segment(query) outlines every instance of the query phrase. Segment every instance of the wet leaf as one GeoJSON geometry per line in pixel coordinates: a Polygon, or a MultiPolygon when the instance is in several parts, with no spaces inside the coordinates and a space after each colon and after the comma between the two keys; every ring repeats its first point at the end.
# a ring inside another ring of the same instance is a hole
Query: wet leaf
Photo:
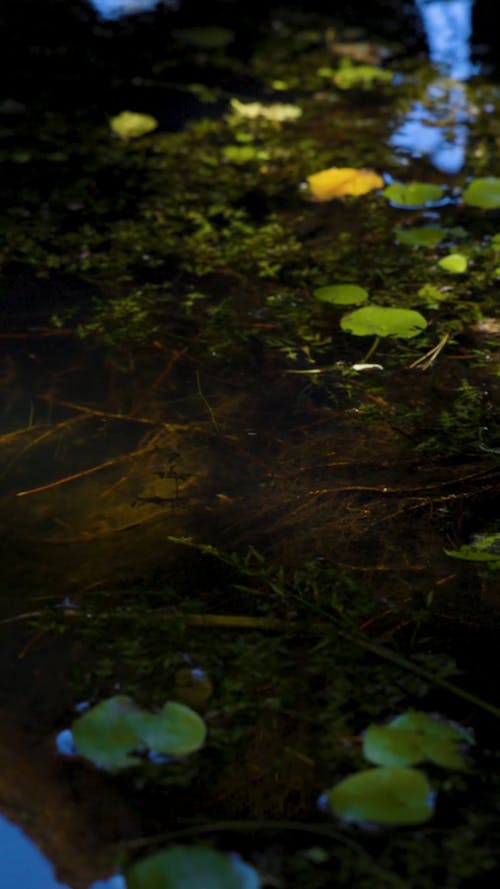
{"type": "Polygon", "coordinates": [[[73,725],[73,738],[78,752],[99,766],[111,768],[123,768],[136,764],[138,760],[137,752],[150,750],[156,753],[176,756],[185,755],[199,749],[204,742],[206,733],[205,723],[199,715],[188,707],[180,703],[168,702],[160,713],[156,714],[140,710],[128,696],[116,696],[99,703],[76,720],[73,725]]]}
{"type": "Polygon", "coordinates": [[[233,98],[230,103],[232,111],[243,118],[252,119],[262,118],[274,122],[284,122],[297,120],[302,114],[302,109],[297,105],[282,103],[274,103],[266,105],[259,102],[245,103],[241,102],[237,99],[233,98]]]}
{"type": "Polygon", "coordinates": [[[439,244],[446,236],[446,231],[437,226],[415,226],[417,227],[400,228],[396,228],[394,233],[398,243],[410,246],[433,248],[439,244]]]}
{"type": "Polygon", "coordinates": [[[464,544],[457,551],[449,550],[444,550],[447,555],[453,558],[467,561],[490,562],[500,562],[500,532],[491,534],[478,535],[470,545],[464,544]]]}
{"type": "Polygon", "coordinates": [[[112,768],[122,768],[135,764],[138,758],[131,753],[142,745],[137,728],[137,719],[140,713],[133,701],[128,696],[117,696],[101,702],[87,711],[74,722],[72,728],[74,742],[79,753],[100,766],[112,768]]]}
{"type": "Polygon", "coordinates": [[[456,253],[452,253],[442,258],[438,263],[439,266],[450,273],[455,274],[462,274],[467,270],[468,262],[467,257],[462,254],[456,253]]]}
{"type": "Polygon", "coordinates": [[[365,822],[389,825],[407,825],[423,823],[433,815],[434,809],[433,793],[426,776],[417,770],[409,768],[371,768],[347,777],[327,793],[328,802],[336,815],[349,822],[361,823],[365,822]]]}
{"type": "Polygon", "coordinates": [[[310,175],[307,179],[312,199],[318,202],[323,202],[349,195],[358,196],[383,187],[384,181],[376,172],[370,169],[342,168],[333,167],[310,175]]]}
{"type": "Polygon", "coordinates": [[[196,751],[203,745],[206,735],[206,727],[202,718],[188,706],[175,702],[167,702],[159,714],[142,713],[139,729],[141,734],[141,739],[148,748],[159,753],[180,756],[196,751]]]}
{"type": "Polygon", "coordinates": [[[368,336],[391,337],[408,339],[417,336],[427,327],[427,321],[420,313],[413,310],[370,305],[354,311],[344,316],[341,320],[342,329],[357,336],[368,336]]]}
{"type": "Polygon", "coordinates": [[[417,208],[431,206],[442,199],[444,191],[442,187],[437,185],[418,182],[413,182],[405,184],[395,182],[384,188],[382,193],[391,203],[394,206],[402,208],[417,208]]]}
{"type": "Polygon", "coordinates": [[[112,131],[122,139],[127,140],[137,138],[154,130],[158,127],[158,121],[152,116],[129,111],[124,111],[111,119],[110,124],[112,131]]]}
{"type": "Polygon", "coordinates": [[[259,889],[261,884],[257,871],[237,856],[229,856],[215,850],[199,846],[174,846],[166,850],[152,855],[133,865],[126,873],[126,881],[127,889],[202,889],[255,889],[259,889]]]}
{"type": "Polygon", "coordinates": [[[440,720],[422,712],[410,711],[393,719],[389,724],[384,726],[372,725],[367,729],[363,741],[363,754],[368,761],[376,765],[385,766],[405,766],[414,765],[427,760],[446,768],[463,768],[466,764],[458,746],[473,739],[462,727],[440,720]]]}
{"type": "Polygon", "coordinates": [[[338,284],[336,285],[329,285],[316,289],[313,294],[315,298],[321,302],[330,303],[336,305],[355,305],[364,303],[368,298],[368,292],[363,288],[357,285],[349,284],[338,284]]]}
{"type": "Polygon", "coordinates": [[[496,177],[481,177],[473,180],[468,186],[463,193],[463,199],[466,204],[484,209],[493,209],[500,208],[500,178],[496,177]]]}
{"type": "Polygon", "coordinates": [[[372,88],[378,84],[391,82],[393,78],[393,74],[389,71],[380,68],[375,66],[363,64],[359,65],[353,65],[348,59],[344,59],[341,63],[340,68],[333,72],[333,81],[338,88],[346,90],[356,88],[367,89],[372,88]]]}

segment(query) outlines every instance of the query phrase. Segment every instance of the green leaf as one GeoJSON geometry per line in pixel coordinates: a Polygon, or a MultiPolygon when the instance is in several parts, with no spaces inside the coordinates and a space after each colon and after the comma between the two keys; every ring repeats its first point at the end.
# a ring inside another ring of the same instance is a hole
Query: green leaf
{"type": "Polygon", "coordinates": [[[456,253],[451,253],[439,260],[438,265],[445,270],[454,274],[463,274],[467,269],[468,262],[467,257],[462,254],[456,253]]]}
{"type": "Polygon", "coordinates": [[[354,305],[364,303],[368,298],[368,292],[363,288],[357,285],[347,284],[339,284],[335,285],[329,285],[316,289],[313,294],[316,299],[322,302],[338,305],[354,305]]]}
{"type": "Polygon", "coordinates": [[[453,558],[469,561],[490,562],[500,562],[500,532],[486,535],[478,535],[470,545],[463,544],[458,551],[443,550],[447,555],[453,558]]]}
{"type": "Polygon", "coordinates": [[[338,88],[347,90],[354,88],[368,89],[373,87],[377,84],[392,82],[393,76],[392,72],[367,64],[363,64],[353,65],[348,59],[344,59],[337,70],[332,70],[333,81],[338,88]]]}
{"type": "Polygon", "coordinates": [[[500,178],[496,177],[481,177],[473,180],[468,186],[463,193],[463,199],[466,204],[484,209],[495,209],[500,207],[500,178]]]}
{"type": "Polygon", "coordinates": [[[126,873],[126,881],[127,889],[259,889],[261,884],[257,871],[236,856],[230,857],[215,850],[199,846],[174,846],[166,850],[152,855],[133,865],[126,873]]]}
{"type": "Polygon", "coordinates": [[[446,231],[437,226],[415,226],[417,227],[400,228],[396,228],[394,233],[398,243],[411,246],[432,248],[436,246],[443,240],[446,235],[446,231]]]}
{"type": "Polygon", "coordinates": [[[130,752],[139,749],[141,745],[141,739],[137,729],[137,722],[140,712],[129,697],[120,695],[101,702],[87,711],[74,722],[72,727],[73,739],[78,751],[97,765],[112,768],[121,768],[133,765],[138,761],[130,752]]]}
{"type": "Polygon", "coordinates": [[[150,749],[159,753],[180,756],[196,751],[203,745],[206,735],[206,727],[204,721],[196,712],[186,705],[175,702],[167,702],[159,714],[142,713],[139,729],[142,741],[150,749]]]}
{"type": "Polygon", "coordinates": [[[427,321],[420,313],[412,310],[371,305],[354,311],[344,316],[341,320],[342,329],[357,336],[368,336],[391,337],[408,339],[418,335],[427,327],[427,321]]]}
{"type": "Polygon", "coordinates": [[[409,768],[374,768],[359,772],[346,778],[327,793],[328,802],[335,814],[346,821],[359,823],[366,822],[389,825],[407,825],[423,823],[432,816],[434,809],[433,793],[426,776],[417,770],[409,768]]]}
{"type": "Polygon", "coordinates": [[[382,194],[395,206],[403,208],[416,208],[430,206],[441,200],[444,192],[442,187],[437,185],[418,182],[404,183],[393,183],[383,189],[382,194]]]}
{"type": "Polygon", "coordinates": [[[387,726],[370,725],[366,732],[363,741],[363,754],[368,761],[376,765],[387,766],[404,766],[413,765],[427,760],[446,768],[464,768],[465,761],[458,747],[465,742],[472,742],[471,736],[461,727],[417,711],[409,711],[395,718],[387,726]]]}
{"type": "Polygon", "coordinates": [[[199,749],[205,741],[206,727],[201,717],[188,706],[174,702],[168,702],[160,713],[156,714],[140,710],[128,696],[117,696],[101,702],[73,722],[73,738],[78,751],[97,765],[110,768],[124,768],[138,763],[136,752],[149,750],[173,756],[185,755],[199,749]]]}
{"type": "Polygon", "coordinates": [[[124,111],[110,120],[110,124],[112,131],[122,139],[127,140],[137,138],[154,130],[158,127],[158,121],[152,116],[129,111],[124,111]]]}

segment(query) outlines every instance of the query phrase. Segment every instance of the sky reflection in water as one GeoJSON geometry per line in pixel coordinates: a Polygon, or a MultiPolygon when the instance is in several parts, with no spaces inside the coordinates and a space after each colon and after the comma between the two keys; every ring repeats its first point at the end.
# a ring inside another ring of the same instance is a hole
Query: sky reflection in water
{"type": "Polygon", "coordinates": [[[463,83],[476,72],[471,60],[472,11],[474,0],[415,0],[426,34],[430,59],[438,74],[436,80],[427,87],[425,102],[414,102],[401,125],[390,139],[390,145],[412,157],[427,156],[435,168],[451,175],[457,173],[464,164],[467,146],[470,117],[463,83]]]}
{"type": "Polygon", "coordinates": [[[179,6],[177,0],[88,0],[102,19],[113,20],[126,15],[132,15],[153,10],[161,3],[172,9],[176,9],[179,6]]]}

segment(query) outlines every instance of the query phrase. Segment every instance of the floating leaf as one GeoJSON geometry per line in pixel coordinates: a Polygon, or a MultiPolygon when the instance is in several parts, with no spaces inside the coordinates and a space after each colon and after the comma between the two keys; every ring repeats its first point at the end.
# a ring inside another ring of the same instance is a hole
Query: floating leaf
{"type": "Polygon", "coordinates": [[[140,710],[128,696],[115,696],[96,705],[76,720],[73,725],[73,738],[78,752],[98,765],[110,768],[122,768],[136,764],[138,760],[137,752],[150,750],[156,753],[176,756],[188,754],[200,748],[205,740],[206,730],[205,723],[195,711],[180,703],[168,702],[160,713],[156,714],[140,710]]]}
{"type": "Polygon", "coordinates": [[[175,702],[167,702],[159,714],[144,713],[141,718],[140,729],[142,740],[148,748],[159,753],[179,756],[194,752],[203,745],[206,734],[206,727],[202,718],[188,706],[175,702]]]}
{"type": "Polygon", "coordinates": [[[391,337],[408,339],[418,335],[427,327],[427,322],[421,314],[413,310],[370,305],[356,310],[344,316],[341,320],[342,329],[357,336],[368,336],[391,337]]]}
{"type": "Polygon", "coordinates": [[[464,768],[465,762],[458,746],[472,740],[471,736],[462,728],[417,711],[410,711],[395,718],[386,726],[372,725],[367,729],[363,741],[363,754],[368,761],[376,765],[385,766],[409,766],[427,760],[446,768],[464,768]]]}
{"type": "Polygon", "coordinates": [[[368,292],[363,288],[357,285],[347,284],[339,284],[335,285],[329,285],[316,289],[313,294],[316,299],[320,301],[337,305],[355,305],[364,303],[368,298],[368,292]]]}
{"type": "Polygon", "coordinates": [[[261,885],[258,872],[235,855],[228,856],[218,851],[200,846],[173,846],[168,849],[152,855],[136,863],[129,868],[126,874],[127,889],[202,889],[256,889],[261,885]]]}
{"type": "Polygon", "coordinates": [[[323,202],[349,195],[359,196],[383,187],[384,181],[376,172],[370,169],[342,168],[333,167],[310,175],[307,179],[312,199],[318,202],[323,202]]]}
{"type": "Polygon", "coordinates": [[[346,778],[327,793],[327,799],[334,813],[346,821],[359,823],[366,822],[389,825],[407,825],[423,823],[432,816],[434,809],[433,793],[426,776],[417,770],[409,768],[373,768],[361,771],[346,778]]]}
{"type": "Polygon", "coordinates": [[[79,753],[100,766],[112,768],[123,768],[137,763],[137,757],[130,754],[141,746],[140,736],[137,730],[137,718],[140,714],[133,701],[128,696],[115,696],[100,703],[88,710],[73,723],[73,739],[79,753]]]}
{"type": "Polygon", "coordinates": [[[468,262],[467,257],[462,254],[456,253],[451,253],[439,260],[438,265],[445,270],[454,274],[463,274],[467,269],[468,262]]]}
{"type": "Polygon", "coordinates": [[[158,121],[152,116],[129,111],[124,111],[111,119],[110,124],[112,131],[122,139],[127,140],[137,138],[154,130],[158,127],[158,121]]]}
{"type": "Polygon", "coordinates": [[[368,64],[354,65],[347,59],[343,59],[338,70],[333,71],[333,81],[338,88],[347,90],[354,88],[368,89],[373,87],[378,84],[391,82],[393,78],[393,74],[389,71],[368,64]]]}
{"type": "Polygon", "coordinates": [[[284,122],[297,120],[302,114],[302,109],[297,105],[282,103],[274,103],[266,105],[259,102],[245,103],[239,101],[238,99],[232,98],[230,102],[232,111],[243,118],[252,119],[262,118],[274,122],[284,122]]]}
{"type": "Polygon", "coordinates": [[[500,532],[496,533],[483,535],[478,535],[470,545],[463,544],[458,551],[445,550],[445,553],[452,558],[468,561],[491,562],[500,562],[500,532]]]}
{"type": "Polygon", "coordinates": [[[214,49],[222,49],[229,45],[234,39],[234,32],[224,27],[212,26],[204,26],[188,28],[176,29],[172,31],[173,36],[179,43],[199,49],[209,50],[214,49]]]}
{"type": "Polygon", "coordinates": [[[383,189],[382,193],[391,203],[393,206],[412,209],[421,207],[430,206],[441,201],[444,192],[442,187],[437,185],[418,182],[413,182],[405,184],[395,182],[383,189]]]}
{"type": "Polygon", "coordinates": [[[500,178],[496,177],[481,177],[473,180],[468,186],[463,193],[463,199],[466,204],[484,209],[493,209],[500,208],[500,178]]]}
{"type": "Polygon", "coordinates": [[[394,233],[398,243],[411,246],[432,248],[436,246],[443,240],[446,235],[446,231],[437,226],[415,226],[417,227],[400,228],[396,228],[394,233]]]}

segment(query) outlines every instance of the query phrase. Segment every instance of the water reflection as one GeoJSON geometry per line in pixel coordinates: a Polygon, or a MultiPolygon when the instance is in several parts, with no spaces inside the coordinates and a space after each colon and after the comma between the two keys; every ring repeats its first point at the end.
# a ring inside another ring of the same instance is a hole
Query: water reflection
{"type": "Polygon", "coordinates": [[[35,844],[16,826],[0,815],[0,841],[1,885],[2,889],[57,889],[70,889],[67,885],[57,881],[52,866],[35,844]]]}
{"type": "Polygon", "coordinates": [[[456,174],[464,164],[468,139],[469,114],[465,89],[463,84],[474,72],[471,56],[472,9],[474,0],[416,0],[427,38],[430,59],[440,76],[428,86],[424,100],[413,103],[403,123],[390,139],[390,145],[413,157],[427,156],[435,168],[449,174],[456,174]]]}
{"type": "Polygon", "coordinates": [[[178,6],[177,0],[88,0],[102,19],[111,20],[117,19],[126,15],[131,15],[154,10],[160,4],[175,10],[178,6]]]}

